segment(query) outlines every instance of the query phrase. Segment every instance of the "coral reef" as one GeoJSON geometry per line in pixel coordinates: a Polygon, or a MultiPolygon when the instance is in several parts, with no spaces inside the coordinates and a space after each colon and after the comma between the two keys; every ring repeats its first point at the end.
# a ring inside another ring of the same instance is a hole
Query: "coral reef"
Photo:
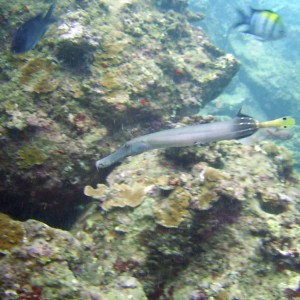
{"type": "MultiPolygon", "coordinates": [[[[2,53],[0,60],[0,188],[1,210],[24,221],[16,221],[0,213],[0,298],[5,300],[30,299],[179,299],[239,299],[260,300],[298,298],[300,265],[299,244],[299,177],[294,171],[294,160],[286,149],[273,143],[258,143],[254,146],[245,146],[233,141],[225,141],[204,146],[152,151],[128,158],[119,166],[97,173],[94,164],[95,160],[113,151],[125,141],[140,135],[180,125],[211,121],[213,117],[184,117],[197,112],[221,93],[238,70],[239,64],[231,54],[226,54],[212,44],[202,29],[191,24],[202,17],[188,12],[186,0],[139,0],[61,1],[54,12],[59,18],[34,50],[19,56],[9,54],[9,34],[22,22],[45,8],[45,4],[29,1],[5,2],[0,10],[0,37],[2,53]],[[73,228],[69,231],[51,228],[49,224],[63,228],[73,228]]],[[[248,79],[260,86],[265,75],[257,69],[248,79]]],[[[279,79],[271,75],[268,87],[277,87],[279,79]]],[[[263,51],[259,47],[253,56],[258,57],[263,51]]],[[[265,101],[265,109],[274,101],[265,101]]],[[[277,100],[283,95],[277,92],[277,100]]]]}
{"type": "MultiPolygon", "coordinates": [[[[75,278],[69,268],[68,263],[75,268],[79,261],[79,244],[71,235],[66,232],[51,228],[41,223],[32,220],[24,223],[14,222],[23,228],[24,239],[12,248],[0,259],[1,271],[0,277],[1,287],[1,299],[29,299],[30,295],[38,294],[44,295],[37,295],[37,299],[45,298],[54,299],[59,299],[56,294],[60,289],[66,293],[66,297],[70,298],[70,295],[75,295],[77,287],[69,285],[73,279],[75,285],[75,278]],[[61,275],[65,275],[64,279],[61,275]]],[[[2,215],[1,218],[9,218],[2,215]]]]}
{"type": "MultiPolygon", "coordinates": [[[[273,299],[273,294],[280,295],[278,299],[283,299],[286,293],[297,290],[299,277],[297,248],[293,246],[297,239],[293,232],[299,230],[297,202],[299,185],[299,179],[295,173],[282,173],[278,165],[278,156],[283,156],[286,150],[271,143],[264,143],[252,147],[244,146],[232,141],[227,141],[203,147],[183,148],[152,152],[129,158],[108,176],[108,186],[101,186],[105,191],[100,193],[114,197],[119,183],[129,188],[139,182],[151,185],[140,206],[109,211],[105,216],[98,209],[96,204],[74,227],[73,232],[78,238],[83,230],[94,240],[98,240],[96,232],[102,231],[101,241],[109,241],[109,249],[102,242],[98,242],[97,253],[108,251],[114,257],[105,261],[108,269],[114,268],[117,273],[132,273],[140,280],[149,299],[229,299],[236,298],[247,299],[273,299]],[[274,277],[275,268],[281,268],[281,273],[274,277]],[[252,298],[253,288],[257,289],[257,294],[252,298]],[[188,150],[191,155],[182,161],[188,150]],[[282,241],[290,235],[287,242],[282,241]]],[[[283,160],[283,168],[288,167],[291,162],[283,160]]],[[[95,199],[100,194],[92,190],[95,199]]],[[[100,197],[100,206],[104,198],[100,197]]]]}
{"type": "Polygon", "coordinates": [[[84,193],[93,199],[89,209],[79,218],[70,232],[54,229],[34,220],[29,220],[23,223],[11,220],[5,215],[0,216],[0,234],[3,238],[0,261],[0,299],[40,298],[45,299],[160,299],[274,299],[274,295],[279,299],[292,299],[298,293],[300,268],[299,255],[299,177],[294,172],[282,173],[278,167],[278,157],[285,154],[286,150],[271,143],[245,147],[231,140],[206,146],[188,148],[192,159],[177,164],[187,152],[185,148],[174,150],[155,151],[128,158],[107,176],[107,185],[85,186],[84,193]]]}
{"type": "MultiPolygon", "coordinates": [[[[91,183],[96,184],[99,178],[93,163],[97,158],[105,155],[130,137],[168,127],[184,115],[194,113],[221,93],[239,69],[239,64],[232,55],[226,54],[213,46],[202,29],[193,25],[192,21],[199,20],[202,16],[194,15],[186,9],[187,1],[141,1],[136,0],[116,1],[102,0],[98,3],[85,1],[63,1],[57,4],[54,12],[57,19],[34,49],[23,55],[12,55],[9,51],[10,44],[8,34],[14,32],[19,25],[30,17],[50,7],[41,2],[19,0],[14,3],[4,3],[0,15],[3,54],[0,60],[0,131],[1,140],[0,175],[3,180],[0,196],[8,199],[1,204],[3,210],[23,220],[34,215],[44,221],[52,221],[51,225],[68,228],[69,224],[60,224],[61,214],[69,215],[69,206],[80,212],[86,202],[81,193],[83,187],[91,183]],[[18,200],[7,205],[9,198],[18,200]]],[[[105,177],[105,173],[99,175],[105,177]]]]}

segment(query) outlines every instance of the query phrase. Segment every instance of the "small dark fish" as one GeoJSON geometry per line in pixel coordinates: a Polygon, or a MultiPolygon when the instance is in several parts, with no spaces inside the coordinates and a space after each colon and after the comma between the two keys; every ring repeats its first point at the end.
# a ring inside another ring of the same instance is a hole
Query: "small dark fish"
{"type": "Polygon", "coordinates": [[[285,36],[285,28],[281,18],[278,14],[270,10],[259,10],[251,8],[251,11],[249,15],[240,10],[238,10],[239,15],[240,19],[234,26],[234,28],[238,27],[243,26],[242,32],[250,34],[255,36],[262,40],[266,41],[275,40],[279,39],[285,36]]]}
{"type": "Polygon", "coordinates": [[[33,49],[41,38],[42,38],[48,29],[49,26],[56,21],[53,17],[53,13],[55,6],[56,2],[55,0],[46,13],[41,13],[23,23],[17,30],[14,36],[11,47],[11,52],[14,54],[21,54],[29,51],[33,49]]]}

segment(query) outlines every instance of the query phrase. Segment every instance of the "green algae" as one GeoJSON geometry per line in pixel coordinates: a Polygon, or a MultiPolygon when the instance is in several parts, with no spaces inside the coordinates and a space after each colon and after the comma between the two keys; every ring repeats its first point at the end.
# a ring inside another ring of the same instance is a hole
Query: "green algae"
{"type": "Polygon", "coordinates": [[[15,110],[16,109],[16,105],[13,102],[7,101],[5,102],[4,102],[3,106],[6,112],[6,113],[11,115],[15,110]]]}
{"type": "Polygon", "coordinates": [[[20,169],[29,169],[36,165],[41,165],[47,160],[48,156],[47,154],[37,147],[33,145],[26,145],[18,151],[18,159],[17,163],[20,169]]]}
{"type": "Polygon", "coordinates": [[[7,215],[0,213],[0,251],[7,250],[9,250],[13,248],[21,245],[24,237],[24,229],[22,223],[14,221],[7,216],[7,215]]]}
{"type": "Polygon", "coordinates": [[[189,216],[188,208],[189,206],[190,195],[181,187],[177,187],[167,198],[161,200],[161,201],[155,208],[155,214],[157,221],[157,223],[165,227],[170,228],[176,228],[180,225],[183,220],[189,216]]]}
{"type": "Polygon", "coordinates": [[[267,155],[271,157],[273,159],[277,166],[278,174],[283,177],[283,178],[288,180],[293,178],[295,163],[295,162],[291,153],[286,148],[280,147],[274,143],[272,142],[267,142],[269,143],[264,143],[262,147],[264,151],[266,151],[267,155]]]}
{"type": "Polygon", "coordinates": [[[53,73],[54,67],[49,61],[40,58],[36,58],[31,60],[25,65],[21,68],[21,75],[19,79],[20,83],[24,84],[32,80],[32,76],[36,74],[40,75],[39,73],[41,72],[49,74],[53,73]]]}
{"type": "Polygon", "coordinates": [[[280,152],[278,146],[277,144],[276,146],[276,144],[272,142],[267,142],[269,143],[263,143],[262,148],[265,152],[266,150],[267,155],[271,157],[274,157],[280,154],[280,152]]]}
{"type": "Polygon", "coordinates": [[[112,72],[107,72],[104,76],[101,81],[103,87],[110,91],[118,89],[122,89],[120,88],[122,87],[118,80],[119,76],[121,75],[119,71],[116,71],[112,72]]]}

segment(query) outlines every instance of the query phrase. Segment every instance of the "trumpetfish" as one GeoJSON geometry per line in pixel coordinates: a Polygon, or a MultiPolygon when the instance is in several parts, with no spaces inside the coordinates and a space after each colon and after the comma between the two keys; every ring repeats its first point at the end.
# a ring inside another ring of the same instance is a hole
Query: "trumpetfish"
{"type": "Polygon", "coordinates": [[[282,128],[287,128],[292,126],[295,124],[295,120],[290,117],[286,117],[264,122],[260,122],[247,115],[242,114],[240,110],[236,117],[228,121],[208,123],[183,127],[164,130],[137,137],[127,142],[117,150],[111,154],[101,159],[96,161],[96,168],[99,169],[108,167],[116,163],[121,161],[127,157],[139,154],[149,150],[172,147],[180,147],[203,144],[224,140],[241,139],[251,135],[261,128],[273,127],[282,128]]]}

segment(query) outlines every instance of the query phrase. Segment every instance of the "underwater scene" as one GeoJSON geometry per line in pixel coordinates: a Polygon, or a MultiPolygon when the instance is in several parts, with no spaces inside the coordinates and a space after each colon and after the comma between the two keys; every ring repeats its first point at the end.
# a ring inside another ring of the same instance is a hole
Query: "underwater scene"
{"type": "Polygon", "coordinates": [[[299,79],[300,5],[298,1],[260,0],[26,0],[0,1],[0,259],[0,300],[15,300],[295,300],[300,299],[300,83],[299,79]]]}

